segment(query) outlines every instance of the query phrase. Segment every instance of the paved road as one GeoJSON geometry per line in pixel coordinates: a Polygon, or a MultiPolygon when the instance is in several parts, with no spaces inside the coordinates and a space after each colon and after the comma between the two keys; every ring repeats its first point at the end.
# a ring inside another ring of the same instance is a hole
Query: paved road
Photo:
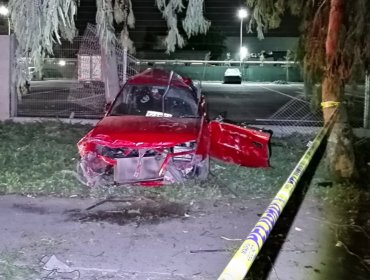
{"type": "MultiPolygon", "coordinates": [[[[207,98],[209,106],[208,107],[211,117],[217,116],[221,112],[227,111],[227,117],[235,121],[254,121],[257,119],[267,119],[279,110],[283,105],[298,99],[296,98],[303,95],[303,88],[302,84],[280,85],[269,83],[244,83],[241,85],[214,83],[203,83],[203,92],[207,98]]],[[[300,102],[304,107],[304,102],[300,102]]]]}

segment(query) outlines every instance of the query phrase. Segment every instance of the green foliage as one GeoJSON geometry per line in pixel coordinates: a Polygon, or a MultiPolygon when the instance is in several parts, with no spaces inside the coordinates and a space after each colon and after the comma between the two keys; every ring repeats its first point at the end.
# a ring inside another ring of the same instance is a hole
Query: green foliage
{"type": "MultiPolygon", "coordinates": [[[[155,0],[157,8],[161,12],[163,17],[166,21],[168,29],[168,33],[166,37],[164,42],[167,49],[166,52],[169,53],[176,51],[176,46],[180,48],[185,47],[185,41],[179,30],[178,25],[178,16],[182,16],[184,11],[185,7],[182,0],[155,0]]],[[[186,12],[185,16],[182,21],[182,27],[189,39],[192,36],[199,34],[206,34],[211,24],[209,21],[204,18],[203,14],[204,0],[188,0],[187,3],[186,12]]]]}
{"type": "Polygon", "coordinates": [[[221,57],[224,53],[226,49],[225,41],[226,37],[221,31],[213,27],[211,27],[208,33],[204,35],[204,34],[197,35],[189,38],[186,45],[183,49],[188,50],[205,50],[211,52],[210,59],[215,60],[221,57]]]}
{"type": "Polygon", "coordinates": [[[113,50],[118,42],[123,48],[127,48],[130,53],[135,53],[135,49],[134,44],[129,37],[129,28],[134,28],[135,24],[135,18],[133,12],[131,0],[110,0],[106,1],[96,0],[97,9],[96,18],[97,27],[97,31],[100,43],[104,51],[108,54],[113,50]],[[121,28],[120,40],[117,40],[115,33],[118,26],[121,28]],[[116,23],[116,26],[113,24],[116,23]]]}
{"type": "Polygon", "coordinates": [[[362,71],[370,70],[370,16],[369,12],[370,8],[370,1],[366,0],[359,0],[355,1],[344,1],[345,5],[344,9],[345,15],[343,20],[342,33],[340,39],[340,47],[338,60],[339,60],[338,66],[340,67],[340,72],[342,72],[343,78],[347,79],[350,77],[362,68],[362,71]]]}
{"type": "Polygon", "coordinates": [[[0,256],[0,279],[13,280],[36,279],[37,279],[39,274],[35,269],[25,266],[23,266],[17,265],[17,261],[19,257],[20,253],[1,253],[0,256]]]}
{"type": "Polygon", "coordinates": [[[204,18],[203,14],[204,4],[204,0],[188,0],[188,6],[186,11],[186,15],[182,22],[182,26],[188,37],[189,38],[192,36],[200,34],[206,34],[208,31],[211,25],[209,21],[204,18]]]}
{"type": "Polygon", "coordinates": [[[37,72],[41,72],[44,59],[48,56],[53,54],[53,45],[56,43],[61,43],[60,39],[64,38],[71,41],[74,37],[76,33],[76,29],[74,20],[77,10],[77,4],[75,0],[51,0],[47,1],[35,0],[10,0],[8,5],[10,10],[10,18],[13,30],[16,36],[18,43],[16,55],[17,57],[16,69],[18,80],[18,85],[22,85],[27,78],[27,67],[29,62],[32,62],[35,67],[37,72]],[[25,61],[26,58],[30,60],[25,61]]]}
{"type": "Polygon", "coordinates": [[[112,51],[114,47],[116,42],[115,31],[113,25],[114,18],[113,13],[112,1],[96,1],[97,7],[96,19],[97,29],[97,37],[99,38],[99,42],[102,49],[104,51],[108,54],[112,51]]]}
{"type": "Polygon", "coordinates": [[[263,38],[263,32],[269,29],[278,27],[281,21],[281,17],[288,11],[294,15],[299,15],[302,19],[300,44],[298,49],[297,56],[298,60],[303,64],[305,73],[310,76],[312,83],[321,82],[325,70],[335,71],[341,81],[346,81],[354,75],[362,75],[366,69],[369,69],[370,55],[370,15],[368,12],[370,9],[370,1],[364,0],[344,1],[343,14],[343,22],[341,30],[339,46],[336,52],[332,69],[327,69],[327,61],[325,47],[329,19],[330,1],[316,0],[311,1],[295,0],[283,1],[285,0],[246,0],[247,5],[253,9],[252,18],[250,24],[251,28],[256,28],[260,38],[263,38]]]}
{"type": "Polygon", "coordinates": [[[249,29],[250,33],[255,27],[257,31],[258,38],[263,39],[266,31],[270,29],[274,29],[279,27],[282,19],[281,19],[287,9],[294,15],[299,15],[302,11],[302,6],[305,1],[301,0],[287,0],[289,1],[281,0],[246,0],[246,4],[253,9],[252,16],[249,25],[249,29]]]}

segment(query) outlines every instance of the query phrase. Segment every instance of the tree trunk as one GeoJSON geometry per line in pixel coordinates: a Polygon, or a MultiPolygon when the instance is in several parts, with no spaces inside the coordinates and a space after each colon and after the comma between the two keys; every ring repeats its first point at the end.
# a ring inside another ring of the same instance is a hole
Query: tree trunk
{"type": "MultiPolygon", "coordinates": [[[[354,178],[356,174],[354,153],[353,146],[353,136],[351,127],[348,121],[347,111],[343,103],[338,111],[338,117],[328,141],[327,150],[327,163],[330,174],[335,181],[340,181],[354,178]]],[[[337,63],[338,59],[339,40],[342,22],[343,10],[344,5],[343,0],[330,0],[330,10],[328,26],[328,30],[325,47],[326,49],[326,71],[322,86],[322,102],[342,102],[344,98],[344,79],[339,72],[337,63]]],[[[338,107],[333,104],[335,106],[323,106],[323,113],[325,124],[329,121],[332,115],[338,107]]]]}
{"type": "Polygon", "coordinates": [[[106,52],[102,47],[102,61],[103,79],[105,87],[105,94],[106,102],[112,102],[119,91],[119,80],[118,73],[117,60],[116,53],[115,51],[109,52],[110,51],[106,52]]]}

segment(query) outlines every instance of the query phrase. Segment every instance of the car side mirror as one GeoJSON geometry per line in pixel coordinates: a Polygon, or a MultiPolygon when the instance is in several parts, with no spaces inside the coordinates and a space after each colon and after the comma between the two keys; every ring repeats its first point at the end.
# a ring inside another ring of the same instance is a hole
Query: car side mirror
{"type": "Polygon", "coordinates": [[[106,114],[109,110],[112,104],[112,102],[107,102],[104,107],[104,111],[106,114]]]}

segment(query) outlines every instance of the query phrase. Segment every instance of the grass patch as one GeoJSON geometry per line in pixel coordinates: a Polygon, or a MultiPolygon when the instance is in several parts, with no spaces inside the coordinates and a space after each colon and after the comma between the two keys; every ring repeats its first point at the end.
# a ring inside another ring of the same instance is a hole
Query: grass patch
{"type": "Polygon", "coordinates": [[[67,196],[83,192],[84,187],[76,181],[71,171],[74,171],[77,163],[78,156],[76,146],[77,141],[91,128],[89,126],[75,125],[69,125],[57,122],[34,123],[22,124],[10,122],[0,123],[0,135],[1,141],[0,152],[1,156],[0,161],[0,192],[5,193],[50,194],[67,196]]]}
{"type": "Polygon", "coordinates": [[[261,196],[275,194],[280,188],[287,178],[288,176],[303,154],[306,148],[306,140],[304,137],[296,135],[295,137],[274,139],[272,141],[272,146],[271,167],[263,169],[261,168],[246,168],[233,165],[227,165],[218,163],[213,166],[213,173],[217,173],[217,177],[221,179],[240,196],[244,197],[252,195],[255,196],[261,196]]]}
{"type": "Polygon", "coordinates": [[[182,184],[170,185],[158,188],[148,188],[124,186],[117,187],[113,186],[89,188],[80,184],[73,175],[75,170],[78,158],[76,143],[92,127],[84,125],[73,125],[56,122],[29,123],[25,124],[6,122],[0,124],[0,135],[2,142],[0,149],[0,192],[6,194],[13,193],[39,195],[70,196],[74,195],[98,197],[140,195],[161,196],[174,201],[185,201],[208,198],[214,199],[228,197],[255,197],[273,195],[281,186],[303,153],[306,148],[307,137],[297,135],[286,139],[272,139],[272,147],[271,168],[261,169],[246,168],[214,161],[211,165],[212,174],[207,182],[202,183],[191,181],[182,184]]]}
{"type": "Polygon", "coordinates": [[[6,254],[1,252],[0,257],[0,279],[8,280],[12,279],[13,280],[36,279],[38,278],[38,273],[35,269],[25,266],[16,264],[19,257],[19,253],[10,253],[6,254]]]}

